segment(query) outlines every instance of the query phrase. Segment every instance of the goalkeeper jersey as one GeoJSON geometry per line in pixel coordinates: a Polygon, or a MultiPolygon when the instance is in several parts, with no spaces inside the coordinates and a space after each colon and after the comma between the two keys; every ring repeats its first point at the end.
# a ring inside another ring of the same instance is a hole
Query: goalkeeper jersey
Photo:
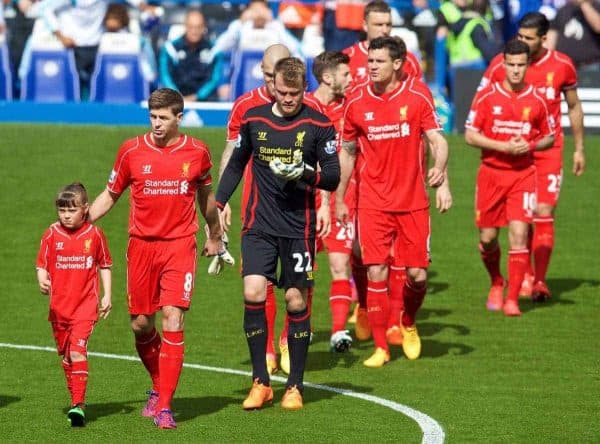
{"type": "Polygon", "coordinates": [[[243,118],[236,147],[221,180],[217,193],[217,204],[221,209],[227,203],[242,177],[245,166],[251,160],[253,181],[247,204],[242,210],[244,214],[244,230],[255,230],[281,237],[296,238],[313,238],[315,234],[315,189],[320,188],[333,191],[339,183],[340,169],[337,155],[334,126],[326,116],[303,104],[296,115],[289,117],[278,117],[272,111],[273,104],[266,104],[248,110],[243,118]],[[315,170],[317,174],[305,175],[301,179],[289,181],[277,177],[270,169],[269,162],[276,157],[286,164],[292,163],[293,153],[298,149],[302,150],[304,163],[315,170]]]}

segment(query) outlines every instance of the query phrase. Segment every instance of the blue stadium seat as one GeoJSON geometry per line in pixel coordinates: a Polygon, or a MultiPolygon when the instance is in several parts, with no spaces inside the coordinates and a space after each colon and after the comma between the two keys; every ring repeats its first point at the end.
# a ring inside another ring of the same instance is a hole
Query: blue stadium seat
{"type": "Polygon", "coordinates": [[[137,103],[147,99],[149,95],[149,85],[142,74],[140,40],[138,35],[125,33],[107,33],[102,36],[90,87],[90,101],[109,103],[137,103]]]}
{"type": "Polygon", "coordinates": [[[78,102],[80,98],[79,80],[76,68],[73,50],[65,49],[32,49],[30,57],[30,62],[26,73],[22,79],[21,100],[25,100],[45,102],[60,102],[71,101],[78,102]]]}
{"type": "Polygon", "coordinates": [[[5,43],[1,43],[0,46],[0,100],[12,100],[12,78],[9,59],[8,49],[5,43]]]}
{"type": "Polygon", "coordinates": [[[305,61],[306,65],[306,70],[307,84],[308,82],[307,90],[310,92],[315,91],[318,87],[319,85],[317,80],[314,76],[312,70],[313,65],[314,61],[314,57],[306,57],[305,61]]]}
{"type": "Polygon", "coordinates": [[[237,52],[233,57],[233,70],[231,78],[231,87],[232,101],[246,92],[263,85],[264,81],[261,68],[261,63],[264,51],[248,50],[243,50],[237,52]]]}
{"type": "Polygon", "coordinates": [[[109,103],[136,103],[147,99],[149,95],[149,86],[142,75],[139,56],[134,54],[101,54],[99,53],[96,60],[95,70],[92,76],[90,90],[90,101],[109,103]]]}

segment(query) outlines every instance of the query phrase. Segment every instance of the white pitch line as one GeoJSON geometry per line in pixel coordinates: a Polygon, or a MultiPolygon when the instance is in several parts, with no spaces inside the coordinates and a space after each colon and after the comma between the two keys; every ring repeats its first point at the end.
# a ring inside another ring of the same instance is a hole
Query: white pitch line
{"type": "MultiPolygon", "coordinates": [[[[423,432],[422,444],[443,444],[445,439],[445,434],[443,429],[439,423],[432,418],[425,414],[405,405],[399,403],[375,396],[320,384],[316,384],[308,382],[303,382],[306,387],[327,391],[367,401],[390,409],[398,412],[414,420],[423,432]]],[[[251,372],[233,369],[185,363],[184,362],[183,367],[213,372],[243,376],[252,376],[251,372]]],[[[23,345],[4,343],[0,343],[0,348],[10,348],[14,349],[39,351],[56,352],[55,347],[45,347],[30,345],[23,345]]],[[[138,357],[133,356],[112,354],[97,352],[88,352],[88,355],[104,358],[131,361],[140,361],[138,357]]],[[[283,383],[287,382],[285,378],[272,375],[271,379],[283,383]]]]}

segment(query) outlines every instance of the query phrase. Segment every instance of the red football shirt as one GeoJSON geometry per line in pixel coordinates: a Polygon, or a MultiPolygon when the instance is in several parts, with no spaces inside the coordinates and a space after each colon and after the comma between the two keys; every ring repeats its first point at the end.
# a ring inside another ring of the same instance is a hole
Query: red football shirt
{"type": "MultiPolygon", "coordinates": [[[[495,140],[506,141],[519,135],[529,142],[539,139],[553,133],[553,128],[545,101],[538,94],[533,85],[528,85],[521,91],[517,93],[505,89],[500,82],[496,82],[480,91],[479,98],[472,106],[465,127],[481,133],[487,137],[495,140]]],[[[482,162],[493,167],[505,169],[523,169],[533,164],[533,157],[531,153],[521,156],[517,156],[493,150],[482,149],[482,162]]]]}
{"type": "Polygon", "coordinates": [[[426,85],[415,77],[405,80],[393,91],[380,95],[374,94],[371,85],[362,86],[348,103],[344,117],[342,136],[342,141],[357,141],[358,155],[358,208],[368,208],[386,211],[413,211],[425,208],[429,206],[425,183],[424,159],[425,153],[422,135],[429,130],[441,130],[436,115],[432,96],[426,85]]]}
{"type": "Polygon", "coordinates": [[[265,104],[274,102],[274,98],[270,96],[265,85],[248,92],[237,98],[233,104],[229,117],[227,127],[227,141],[236,141],[241,125],[242,118],[248,109],[265,104]]]}
{"type": "MultiPolygon", "coordinates": [[[[562,149],[564,142],[564,136],[561,125],[561,113],[560,109],[561,95],[565,90],[577,88],[577,74],[571,59],[563,53],[553,50],[547,50],[543,56],[536,60],[532,61],[526,72],[525,81],[535,87],[539,95],[544,98],[548,106],[548,111],[553,119],[556,133],[553,147],[549,150],[536,152],[536,156],[551,154],[551,150],[562,149]]],[[[505,79],[504,60],[503,54],[498,54],[492,61],[483,75],[480,85],[479,90],[494,82],[501,82],[505,79]]],[[[477,92],[476,99],[481,93],[477,92]]]]}
{"type": "MultiPolygon", "coordinates": [[[[343,97],[341,100],[335,101],[327,105],[322,103],[321,101],[314,96],[314,94],[309,92],[304,95],[304,103],[320,112],[328,117],[334,125],[336,133],[337,149],[338,154],[342,146],[339,142],[341,132],[343,123],[343,116],[347,102],[343,97]]],[[[355,183],[355,179],[353,174],[344,200],[349,209],[355,208],[356,200],[356,190],[349,187],[354,187],[355,183]]],[[[331,214],[335,216],[335,192],[330,192],[330,204],[331,214]]],[[[320,193],[316,193],[316,207],[319,208],[321,204],[320,193]]]]}
{"type": "Polygon", "coordinates": [[[97,268],[109,268],[113,264],[105,237],[101,229],[86,222],[76,231],[66,230],[58,221],[47,229],[43,236],[36,262],[36,268],[45,269],[49,274],[51,282],[49,315],[48,319],[53,322],[86,321],[96,321],[98,317],[98,304],[99,282],[97,268]]]}
{"type": "Polygon", "coordinates": [[[129,185],[131,189],[130,200],[129,235],[147,239],[173,239],[195,234],[198,229],[198,223],[195,202],[196,192],[200,186],[211,185],[210,169],[212,165],[209,149],[202,141],[182,134],[175,143],[163,148],[155,146],[149,133],[126,141],[119,150],[107,187],[109,191],[121,195],[129,185]]]}
{"type": "MultiPolygon", "coordinates": [[[[365,41],[361,41],[341,51],[350,57],[350,61],[349,66],[352,77],[352,85],[359,85],[365,83],[368,79],[368,68],[367,64],[368,58],[368,43],[365,41]]],[[[403,66],[402,71],[410,76],[421,79],[423,73],[419,61],[412,53],[407,51],[406,60],[403,66]]]]}

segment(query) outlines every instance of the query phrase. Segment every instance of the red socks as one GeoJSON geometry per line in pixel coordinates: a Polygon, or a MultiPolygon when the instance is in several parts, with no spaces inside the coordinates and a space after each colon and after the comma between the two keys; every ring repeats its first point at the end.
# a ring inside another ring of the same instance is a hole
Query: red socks
{"type": "Polygon", "coordinates": [[[367,301],[368,317],[372,332],[375,347],[381,348],[387,351],[389,350],[386,338],[387,321],[389,316],[388,286],[386,281],[376,282],[368,280],[367,295],[367,301]]]}
{"type": "Polygon", "coordinates": [[[401,312],[404,310],[404,298],[403,300],[404,287],[406,279],[406,269],[403,267],[398,267],[390,266],[388,282],[389,286],[389,314],[387,326],[389,328],[395,325],[399,325],[401,312]]]}
{"type": "Polygon", "coordinates": [[[507,300],[511,300],[518,304],[519,291],[526,271],[529,264],[529,250],[525,249],[511,249],[508,253],[508,287],[507,300]]]}
{"type": "Polygon", "coordinates": [[[545,282],[546,275],[548,268],[554,244],[554,220],[552,216],[541,217],[541,216],[534,219],[535,227],[532,246],[534,259],[535,271],[535,282],[541,281],[545,282]]]}
{"type": "Polygon", "coordinates": [[[88,377],[88,362],[86,359],[85,361],[71,362],[70,367],[71,365],[70,389],[71,393],[72,405],[83,404],[85,400],[86,389],[88,377]]]}
{"type": "Polygon", "coordinates": [[[490,276],[492,285],[503,285],[503,278],[500,271],[500,247],[497,243],[493,248],[489,250],[485,250],[480,242],[479,247],[481,258],[487,271],[490,276]]]}
{"type": "Polygon", "coordinates": [[[69,393],[73,392],[72,391],[71,382],[71,364],[67,359],[63,357],[62,363],[61,363],[63,368],[66,380],[67,386],[69,393]]]}
{"type": "Polygon", "coordinates": [[[159,398],[156,411],[159,412],[164,409],[170,409],[170,404],[176,389],[178,383],[182,368],[184,356],[184,335],[183,331],[163,331],[163,338],[160,350],[159,363],[159,372],[160,376],[159,391],[159,398]]]}
{"type": "Polygon", "coordinates": [[[345,330],[346,324],[351,302],[351,287],[349,279],[341,279],[339,280],[333,280],[331,283],[329,300],[332,317],[332,333],[342,330],[345,330]]]}
{"type": "Polygon", "coordinates": [[[367,287],[368,283],[367,272],[367,268],[355,258],[353,258],[351,267],[352,269],[352,273],[357,293],[359,307],[363,308],[367,308],[367,287]]]}
{"type": "Polygon", "coordinates": [[[274,340],[275,324],[277,309],[277,302],[275,296],[274,286],[272,282],[268,281],[266,290],[265,311],[267,326],[267,353],[275,354],[274,340]]]}
{"type": "Polygon", "coordinates": [[[143,334],[135,337],[135,347],[142,362],[150,375],[152,382],[152,391],[159,392],[159,354],[161,346],[161,338],[156,329],[154,329],[147,334],[143,334]]]}
{"type": "Polygon", "coordinates": [[[421,282],[412,282],[406,279],[404,289],[404,301],[405,307],[402,316],[402,324],[407,327],[414,326],[416,314],[422,304],[425,297],[427,286],[425,281],[421,282]]]}

